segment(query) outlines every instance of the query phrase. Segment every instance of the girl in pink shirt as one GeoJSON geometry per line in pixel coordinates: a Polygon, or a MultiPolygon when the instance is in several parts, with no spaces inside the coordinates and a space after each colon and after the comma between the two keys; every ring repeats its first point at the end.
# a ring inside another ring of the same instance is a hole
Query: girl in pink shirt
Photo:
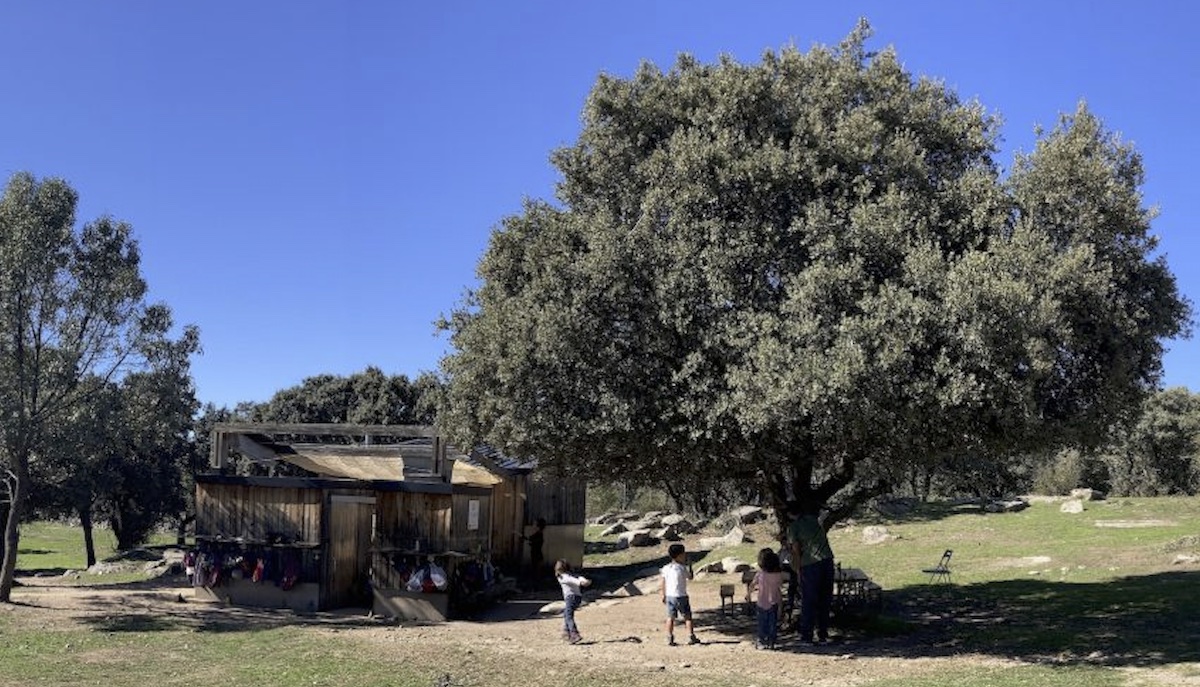
{"type": "Polygon", "coordinates": [[[751,584],[752,590],[756,589],[758,632],[756,649],[774,649],[777,641],[779,610],[782,600],[782,588],[783,578],[779,556],[772,549],[764,548],[759,552],[758,559],[759,570],[751,584]]]}

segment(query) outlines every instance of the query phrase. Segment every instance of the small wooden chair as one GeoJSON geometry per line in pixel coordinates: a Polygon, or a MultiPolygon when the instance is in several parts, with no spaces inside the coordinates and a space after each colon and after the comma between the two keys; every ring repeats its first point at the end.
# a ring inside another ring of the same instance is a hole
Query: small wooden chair
{"type": "Polygon", "coordinates": [[[725,615],[725,609],[726,599],[728,599],[731,608],[734,607],[734,597],[736,592],[736,588],[734,584],[721,584],[719,592],[720,593],[721,609],[722,615],[725,615]]]}
{"type": "Polygon", "coordinates": [[[947,548],[936,566],[922,569],[922,572],[930,575],[930,582],[931,584],[937,581],[944,581],[948,583],[952,582],[951,575],[950,563],[953,551],[947,548]]]}

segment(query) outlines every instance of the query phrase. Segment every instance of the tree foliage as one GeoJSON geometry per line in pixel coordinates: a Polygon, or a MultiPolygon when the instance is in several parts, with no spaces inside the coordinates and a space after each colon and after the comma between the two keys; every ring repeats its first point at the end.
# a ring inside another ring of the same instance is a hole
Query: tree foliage
{"type": "Polygon", "coordinates": [[[255,421],[272,422],[378,424],[385,425],[408,424],[432,424],[436,413],[435,397],[440,384],[433,374],[422,374],[412,381],[405,375],[387,376],[378,367],[370,366],[360,372],[347,376],[325,374],[309,377],[296,386],[276,392],[268,402],[254,406],[249,412],[255,421]]]}
{"type": "Polygon", "coordinates": [[[997,119],[933,79],[912,77],[890,48],[868,55],[864,22],[836,48],[784,49],[748,66],[727,58],[706,66],[684,54],[668,73],[644,64],[631,79],[601,76],[587,99],[580,139],[551,157],[562,175],[557,203],[531,202],[497,228],[479,265],[480,288],[444,323],[457,350],[442,363],[451,383],[440,419],[463,441],[482,441],[595,478],[678,479],[686,486],[722,479],[758,480],[775,498],[830,504],[834,522],[857,503],[905,477],[907,465],[970,453],[1008,454],[1062,441],[1093,442],[1159,380],[1161,338],[1186,329],[1189,312],[1162,257],[1157,259],[1140,195],[1141,160],[1082,106],[1049,131],[1003,180],[994,161],[997,119]]]}
{"type": "Polygon", "coordinates": [[[1139,418],[1111,449],[1102,453],[1101,458],[1108,471],[1109,487],[1114,494],[1133,496],[1196,494],[1200,489],[1200,396],[1178,386],[1147,397],[1139,418]]]}
{"type": "Polygon", "coordinates": [[[908,74],[892,49],[867,54],[864,22],[838,47],[768,52],[757,65],[726,59],[705,65],[684,54],[668,73],[644,63],[630,79],[601,75],[586,102],[580,139],[551,157],[561,174],[556,203],[529,201],[495,230],[478,268],[480,287],[444,322],[456,350],[442,362],[450,384],[440,419],[462,442],[482,440],[589,477],[705,485],[715,479],[758,481],[779,501],[792,497],[831,506],[833,522],[862,500],[905,478],[907,466],[972,453],[1010,454],[1064,442],[1093,442],[1158,382],[1162,339],[1185,331],[1190,312],[1149,232],[1150,213],[1141,205],[1141,159],[1082,106],[1040,139],[1003,179],[994,160],[998,121],[977,103],[963,102],[941,82],[908,74]]]}
{"type": "Polygon", "coordinates": [[[112,383],[155,362],[195,352],[198,334],[188,326],[178,341],[169,337],[173,323],[166,305],[146,303],[146,285],[140,273],[140,255],[130,225],[105,216],[75,229],[76,192],[65,182],[54,178],[40,180],[25,172],[10,178],[0,197],[0,449],[10,506],[4,529],[4,549],[0,573],[0,603],[9,601],[15,567],[20,522],[34,486],[32,477],[46,457],[52,427],[80,410],[112,383]]]}

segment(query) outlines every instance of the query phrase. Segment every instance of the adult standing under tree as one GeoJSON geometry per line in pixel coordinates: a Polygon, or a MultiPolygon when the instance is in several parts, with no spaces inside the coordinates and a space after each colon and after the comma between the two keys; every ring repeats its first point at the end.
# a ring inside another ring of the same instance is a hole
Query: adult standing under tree
{"type": "Polygon", "coordinates": [[[818,519],[818,510],[810,505],[803,505],[792,502],[788,508],[788,513],[793,519],[788,529],[788,537],[792,553],[792,562],[799,562],[801,593],[801,609],[799,632],[801,641],[808,644],[829,642],[828,629],[833,597],[835,564],[833,552],[824,528],[818,519]]]}

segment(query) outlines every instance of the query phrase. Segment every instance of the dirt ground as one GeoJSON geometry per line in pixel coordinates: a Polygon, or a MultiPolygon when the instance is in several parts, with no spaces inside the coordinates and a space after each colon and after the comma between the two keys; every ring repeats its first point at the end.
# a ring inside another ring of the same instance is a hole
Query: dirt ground
{"type": "MultiPolygon", "coordinates": [[[[90,586],[72,586],[60,578],[24,578],[13,599],[20,603],[0,608],[31,627],[84,627],[98,616],[130,623],[200,630],[225,630],[303,625],[316,633],[332,633],[388,651],[403,646],[414,661],[437,659],[448,674],[465,676],[459,684],[479,684],[490,671],[513,671],[512,665],[536,666],[541,679],[530,684],[570,684],[572,676],[601,674],[625,676],[629,687],[679,678],[696,685],[723,682],[744,685],[859,685],[885,679],[914,679],[1028,665],[1026,661],[964,651],[953,642],[939,644],[938,609],[928,608],[930,630],[885,637],[834,627],[834,641],[824,647],[802,647],[794,634],[783,634],[777,651],[759,651],[754,648],[754,619],[748,615],[721,610],[718,589],[729,576],[700,576],[690,587],[700,646],[667,646],[663,606],[651,584],[643,585],[649,593],[620,596],[595,592],[576,617],[585,641],[570,646],[561,639],[562,616],[544,606],[560,599],[556,589],[522,595],[492,608],[474,620],[439,623],[411,623],[371,617],[365,609],[313,614],[297,614],[282,610],[230,607],[196,601],[184,577],[169,577],[143,583],[90,586]]],[[[1200,678],[1168,669],[1127,668],[1132,684],[1200,684],[1200,678]]],[[[679,628],[676,639],[686,639],[685,631],[679,628]]]]}
{"type": "MultiPolygon", "coordinates": [[[[80,587],[64,584],[59,578],[24,578],[14,597],[19,603],[4,609],[39,627],[84,626],[88,617],[155,618],[157,623],[208,630],[304,624],[316,632],[327,632],[382,646],[414,642],[441,647],[443,655],[461,656],[464,673],[479,672],[467,663],[515,663],[540,666],[546,675],[569,676],[615,668],[633,674],[677,674],[690,677],[735,678],[742,684],[854,685],[887,677],[912,677],[961,669],[964,656],[905,658],[835,632],[835,642],[823,647],[800,648],[794,635],[783,635],[779,651],[755,651],[753,617],[719,611],[718,580],[697,580],[691,588],[701,646],[667,646],[663,607],[656,594],[594,599],[577,612],[577,621],[585,641],[570,646],[561,639],[562,614],[538,611],[558,598],[554,591],[524,595],[493,608],[477,620],[440,623],[407,623],[369,617],[366,609],[298,615],[289,611],[232,607],[196,601],[182,578],[126,585],[80,587]]],[[[972,657],[972,663],[1001,665],[1005,662],[985,657],[972,657]]],[[[686,640],[685,630],[679,628],[676,640],[686,640]]]]}

